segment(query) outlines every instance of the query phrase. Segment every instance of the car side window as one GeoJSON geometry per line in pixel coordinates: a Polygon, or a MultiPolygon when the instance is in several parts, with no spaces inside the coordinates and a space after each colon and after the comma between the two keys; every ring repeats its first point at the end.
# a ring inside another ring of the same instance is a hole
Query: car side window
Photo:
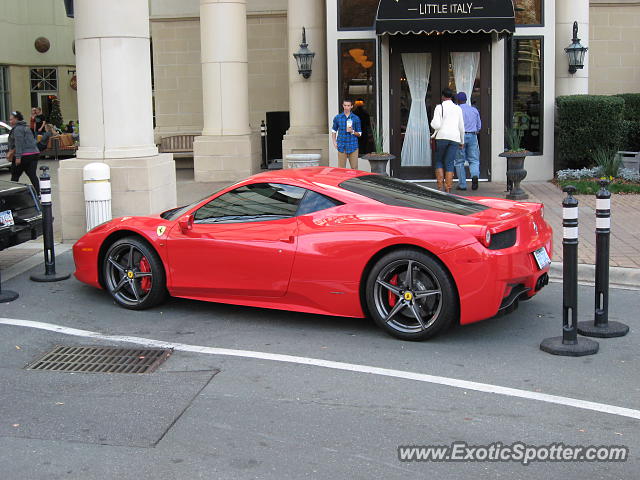
{"type": "Polygon", "coordinates": [[[297,212],[297,216],[303,215],[330,208],[335,206],[342,205],[342,202],[313,191],[308,190],[301,202],[297,212]]]}
{"type": "Polygon", "coordinates": [[[307,190],[302,188],[283,184],[264,183],[241,186],[212,200],[197,210],[194,216],[194,223],[201,224],[251,222],[288,218],[295,215],[301,200],[307,190]]]}

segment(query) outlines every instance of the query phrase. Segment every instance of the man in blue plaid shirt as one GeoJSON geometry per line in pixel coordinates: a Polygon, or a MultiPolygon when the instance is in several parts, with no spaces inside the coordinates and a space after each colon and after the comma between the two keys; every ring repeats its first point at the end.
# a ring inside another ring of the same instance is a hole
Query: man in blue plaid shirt
{"type": "Polygon", "coordinates": [[[352,113],[353,103],[350,99],[345,99],[342,104],[343,112],[335,116],[333,120],[332,133],[332,138],[334,146],[338,152],[338,166],[345,169],[348,158],[350,166],[354,169],[358,169],[358,139],[362,134],[361,122],[358,116],[352,113]]]}

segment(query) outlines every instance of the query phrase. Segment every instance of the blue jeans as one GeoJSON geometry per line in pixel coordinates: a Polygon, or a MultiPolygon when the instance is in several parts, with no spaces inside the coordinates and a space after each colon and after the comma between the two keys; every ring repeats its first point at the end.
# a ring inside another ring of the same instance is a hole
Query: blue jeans
{"type": "Polygon", "coordinates": [[[479,150],[478,139],[476,134],[465,133],[465,145],[463,149],[459,149],[455,161],[455,167],[457,174],[460,188],[466,188],[466,183],[465,160],[468,161],[471,176],[480,177],[479,162],[479,150]]]}
{"type": "Polygon", "coordinates": [[[459,143],[449,140],[436,139],[435,168],[444,168],[446,172],[453,172],[456,153],[459,149],[459,143]]]}

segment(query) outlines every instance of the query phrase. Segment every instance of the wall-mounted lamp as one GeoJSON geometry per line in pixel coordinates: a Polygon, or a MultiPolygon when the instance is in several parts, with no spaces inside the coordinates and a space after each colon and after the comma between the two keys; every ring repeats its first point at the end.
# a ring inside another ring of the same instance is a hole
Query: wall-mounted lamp
{"type": "Polygon", "coordinates": [[[582,69],[584,65],[584,60],[585,54],[588,49],[580,44],[580,40],[577,36],[578,32],[578,25],[577,21],[574,21],[573,26],[573,35],[572,44],[564,49],[567,54],[569,61],[569,73],[574,74],[576,73],[577,69],[582,69]]]}
{"type": "Polygon", "coordinates": [[[309,50],[306,41],[306,34],[305,29],[303,26],[302,38],[302,42],[300,45],[300,49],[295,53],[293,55],[297,63],[298,69],[298,73],[302,75],[305,80],[309,78],[312,72],[312,63],[315,53],[309,50]]]}

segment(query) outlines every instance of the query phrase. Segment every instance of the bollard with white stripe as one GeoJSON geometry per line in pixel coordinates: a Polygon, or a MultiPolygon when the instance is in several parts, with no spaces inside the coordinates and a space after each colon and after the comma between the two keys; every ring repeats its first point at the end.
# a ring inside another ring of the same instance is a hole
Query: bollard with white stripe
{"type": "Polygon", "coordinates": [[[262,158],[261,169],[268,169],[267,154],[267,136],[266,125],[263,119],[261,122],[261,138],[262,154],[262,158]]]}
{"type": "Polygon", "coordinates": [[[609,282],[610,227],[610,216],[611,194],[607,189],[609,182],[603,178],[600,182],[601,188],[596,195],[596,254],[595,277],[595,301],[594,322],[585,321],[578,324],[578,332],[582,335],[591,337],[608,338],[624,336],[628,333],[629,327],[622,323],[608,320],[609,282]]]}
{"type": "Polygon", "coordinates": [[[600,345],[596,342],[587,338],[578,340],[577,331],[577,275],[578,253],[578,200],[572,197],[576,190],[574,186],[568,185],[562,190],[568,194],[562,202],[563,210],[563,335],[559,337],[553,337],[543,340],[539,349],[551,354],[565,356],[582,356],[596,354],[600,345]]]}
{"type": "Polygon", "coordinates": [[[30,279],[37,282],[53,282],[68,279],[71,274],[56,274],[55,261],[52,207],[51,180],[48,172],[49,166],[41,166],[40,186],[43,221],[43,235],[45,268],[45,273],[40,275],[36,274],[30,276],[30,279]]]}

